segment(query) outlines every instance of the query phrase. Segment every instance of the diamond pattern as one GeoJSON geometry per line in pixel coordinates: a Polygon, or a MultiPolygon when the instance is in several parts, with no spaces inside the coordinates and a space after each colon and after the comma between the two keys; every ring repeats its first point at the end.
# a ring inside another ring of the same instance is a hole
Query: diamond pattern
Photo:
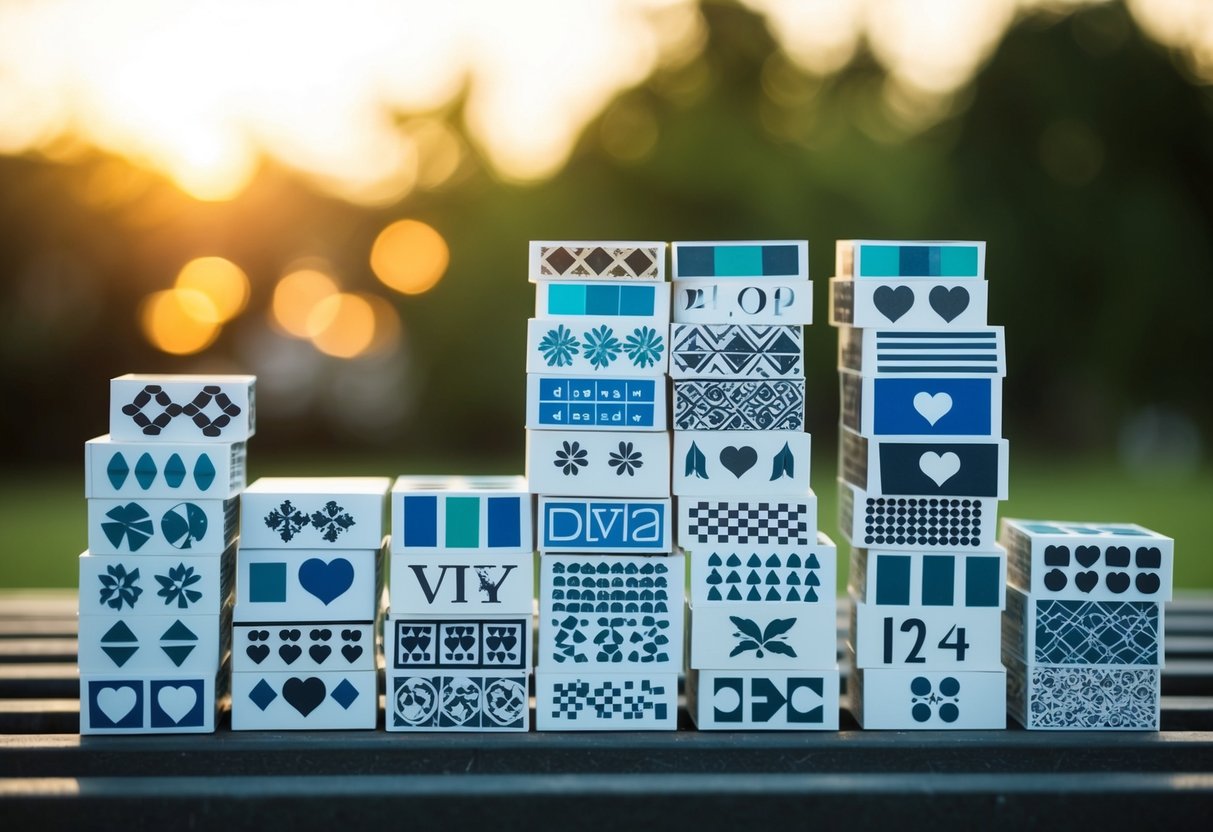
{"type": "Polygon", "coordinates": [[[277,694],[269,684],[263,679],[249,692],[249,699],[263,711],[277,698],[277,694]]]}
{"type": "Polygon", "coordinates": [[[342,708],[347,710],[358,697],[359,693],[355,686],[350,683],[348,679],[343,679],[333,690],[330,695],[342,708]]]}

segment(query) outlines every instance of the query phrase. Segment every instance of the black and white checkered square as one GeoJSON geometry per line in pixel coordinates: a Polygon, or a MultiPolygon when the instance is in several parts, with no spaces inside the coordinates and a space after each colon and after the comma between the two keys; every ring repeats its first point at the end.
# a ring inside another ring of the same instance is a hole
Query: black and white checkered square
{"type": "Polygon", "coordinates": [[[808,520],[810,513],[808,504],[789,502],[720,502],[700,501],[690,505],[688,530],[690,537],[697,543],[731,543],[753,545],[803,546],[815,544],[815,522],[811,530],[808,520]]]}

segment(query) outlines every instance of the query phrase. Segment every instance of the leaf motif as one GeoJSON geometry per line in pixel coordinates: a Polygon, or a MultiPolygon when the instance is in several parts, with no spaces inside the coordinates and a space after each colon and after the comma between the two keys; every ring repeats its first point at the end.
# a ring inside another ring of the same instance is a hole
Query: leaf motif
{"type": "Polygon", "coordinates": [[[744,652],[752,650],[758,650],[759,646],[757,642],[748,639],[740,642],[730,653],[730,657],[734,657],[744,652]]]}
{"type": "Polygon", "coordinates": [[[761,639],[764,643],[789,631],[798,619],[794,618],[774,619],[768,624],[763,632],[761,639]]]}
{"type": "Polygon", "coordinates": [[[758,625],[754,621],[737,616],[730,616],[730,620],[738,629],[742,633],[746,636],[758,642],[763,642],[763,637],[762,632],[758,625]]]}
{"type": "Polygon", "coordinates": [[[695,442],[693,442],[687,454],[686,459],[685,476],[690,476],[693,474],[699,478],[703,479],[707,479],[706,468],[706,458],[695,442]]]}
{"type": "Polygon", "coordinates": [[[790,449],[789,443],[785,442],[783,448],[774,456],[772,473],[769,481],[774,481],[785,475],[790,478],[794,478],[794,456],[790,449]]]}
{"type": "Polygon", "coordinates": [[[776,641],[765,643],[764,648],[774,653],[782,654],[791,657],[798,657],[793,648],[785,642],[776,641]]]}

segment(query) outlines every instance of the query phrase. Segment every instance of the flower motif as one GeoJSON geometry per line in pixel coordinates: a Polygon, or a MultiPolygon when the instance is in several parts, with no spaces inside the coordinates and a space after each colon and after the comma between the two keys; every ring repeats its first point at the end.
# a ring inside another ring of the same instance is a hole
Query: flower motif
{"type": "Polygon", "coordinates": [[[627,336],[625,343],[625,349],[628,356],[637,367],[646,367],[655,365],[661,357],[664,350],[663,338],[656,329],[647,326],[643,326],[636,329],[632,334],[627,336]]]}
{"type": "Polygon", "coordinates": [[[562,448],[556,451],[554,465],[562,470],[564,475],[575,475],[579,473],[579,468],[587,466],[587,451],[580,447],[579,441],[570,442],[566,441],[562,443],[562,448]]]}
{"type": "Polygon", "coordinates": [[[121,610],[124,603],[129,607],[133,609],[143,589],[135,585],[140,577],[138,567],[128,573],[124,565],[119,564],[105,567],[107,574],[100,575],[99,579],[102,585],[100,592],[100,601],[115,610],[121,610]]]}
{"type": "Polygon", "coordinates": [[[201,580],[201,576],[195,573],[195,569],[180,563],[175,567],[171,567],[167,576],[161,575],[154,575],[161,588],[156,594],[165,599],[164,604],[169,607],[175,600],[179,609],[187,609],[191,603],[196,603],[202,596],[202,592],[188,588],[201,580]]]}
{"type": "Polygon", "coordinates": [[[580,343],[570,330],[563,325],[558,325],[555,329],[549,330],[540,342],[539,347],[549,367],[555,367],[571,365],[573,357],[579,354],[580,343]]]}
{"type": "Polygon", "coordinates": [[[605,368],[615,360],[620,353],[621,345],[619,340],[615,337],[612,329],[605,324],[595,329],[590,330],[585,336],[585,354],[593,367],[600,369],[605,368]]]}
{"type": "Polygon", "coordinates": [[[625,473],[630,476],[635,476],[635,470],[643,466],[642,455],[639,451],[635,451],[632,442],[619,442],[618,452],[610,452],[608,464],[615,469],[616,476],[621,476],[625,473]]]}

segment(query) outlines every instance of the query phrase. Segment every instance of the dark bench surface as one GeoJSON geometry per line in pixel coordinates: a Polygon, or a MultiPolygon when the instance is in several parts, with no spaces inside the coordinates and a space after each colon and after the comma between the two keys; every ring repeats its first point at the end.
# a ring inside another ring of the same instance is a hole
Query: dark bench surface
{"type": "Polygon", "coordinates": [[[381,731],[232,733],[223,722],[215,735],[79,737],[74,592],[0,593],[0,829],[49,828],[202,828],[207,827],[328,829],[353,823],[430,828],[441,822],[493,830],[529,827],[573,830],[651,828],[660,824],[746,830],[757,823],[856,824],[898,827],[945,823],[1023,829],[1025,824],[1064,823],[1089,828],[1161,828],[1172,823],[1205,828],[1213,808],[1213,596],[1182,596],[1167,607],[1161,732],[1025,732],[1013,724],[1008,731],[862,732],[844,709],[840,733],[698,733],[683,712],[674,733],[389,734],[381,731]]]}

